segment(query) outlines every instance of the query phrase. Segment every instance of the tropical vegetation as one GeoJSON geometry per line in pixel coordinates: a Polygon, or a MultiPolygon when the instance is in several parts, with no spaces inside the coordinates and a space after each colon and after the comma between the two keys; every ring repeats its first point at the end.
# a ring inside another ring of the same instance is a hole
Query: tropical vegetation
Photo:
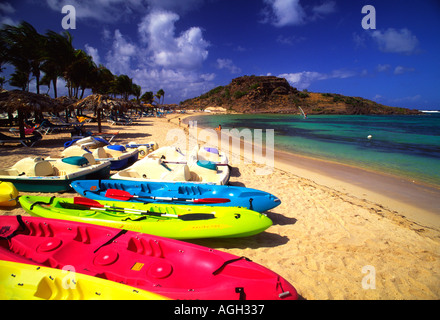
{"type": "Polygon", "coordinates": [[[158,103],[164,100],[165,93],[162,88],[155,94],[149,90],[142,95],[140,86],[133,82],[132,78],[125,74],[115,75],[103,65],[96,65],[91,56],[81,49],[75,49],[72,43],[72,35],[67,31],[59,33],[50,30],[41,35],[31,24],[23,21],[18,26],[4,25],[0,31],[0,72],[4,70],[3,65],[9,64],[15,68],[8,81],[2,76],[0,83],[1,87],[7,82],[12,86],[24,91],[29,91],[29,84],[34,79],[36,83],[36,92],[40,94],[40,86],[44,85],[48,87],[47,95],[52,89],[54,98],[58,97],[57,79],[64,79],[70,98],[83,98],[86,90],[90,89],[92,93],[111,95],[115,97],[119,96],[127,101],[131,95],[138,101],[142,101],[146,103],[152,103],[156,97],[158,103]]]}

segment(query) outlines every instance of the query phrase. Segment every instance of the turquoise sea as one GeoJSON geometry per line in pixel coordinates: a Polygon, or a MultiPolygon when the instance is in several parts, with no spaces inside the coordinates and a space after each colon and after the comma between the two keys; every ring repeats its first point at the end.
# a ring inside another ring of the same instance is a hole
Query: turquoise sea
{"type": "Polygon", "coordinates": [[[220,123],[224,129],[264,129],[274,129],[275,135],[275,148],[289,152],[351,165],[377,171],[389,173],[404,177],[408,179],[440,187],[440,114],[427,114],[411,116],[376,116],[354,115],[309,115],[307,119],[297,115],[259,114],[261,115],[211,115],[192,117],[188,120],[192,121],[197,120],[198,127],[217,127],[220,123]],[[371,134],[371,139],[366,138],[371,134]]]}

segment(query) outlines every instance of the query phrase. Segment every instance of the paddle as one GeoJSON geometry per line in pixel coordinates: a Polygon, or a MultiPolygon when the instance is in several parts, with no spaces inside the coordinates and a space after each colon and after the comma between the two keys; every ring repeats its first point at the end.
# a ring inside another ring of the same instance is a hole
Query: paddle
{"type": "Polygon", "coordinates": [[[144,198],[157,200],[170,201],[182,201],[201,204],[209,204],[226,203],[232,200],[225,198],[212,198],[190,199],[183,198],[167,197],[143,196],[133,195],[126,191],[117,189],[107,189],[105,196],[109,198],[112,198],[124,201],[127,201],[133,198],[144,198]]]}
{"type": "MultiPolygon", "coordinates": [[[[199,213],[179,215],[171,214],[165,214],[154,212],[135,209],[126,208],[109,206],[101,204],[97,201],[91,199],[80,197],[74,197],[74,202],[73,206],[82,206],[92,210],[107,210],[119,212],[130,213],[135,214],[156,216],[163,217],[174,217],[185,221],[194,220],[204,220],[211,219],[215,218],[215,215],[211,213],[199,213]]],[[[79,207],[72,207],[72,209],[82,209],[79,207]]],[[[64,203],[65,207],[68,207],[69,203],[64,203]]]]}

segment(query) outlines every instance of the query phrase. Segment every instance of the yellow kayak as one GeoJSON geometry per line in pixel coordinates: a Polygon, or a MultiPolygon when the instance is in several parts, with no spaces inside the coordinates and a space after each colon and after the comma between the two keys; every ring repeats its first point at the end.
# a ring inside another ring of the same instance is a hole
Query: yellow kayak
{"type": "Polygon", "coordinates": [[[12,207],[16,206],[17,203],[15,199],[18,197],[18,192],[14,185],[10,182],[0,181],[0,207],[12,207]]]}
{"type": "Polygon", "coordinates": [[[63,270],[40,266],[0,260],[0,300],[169,300],[166,297],[150,292],[119,283],[67,270],[63,270]]]}

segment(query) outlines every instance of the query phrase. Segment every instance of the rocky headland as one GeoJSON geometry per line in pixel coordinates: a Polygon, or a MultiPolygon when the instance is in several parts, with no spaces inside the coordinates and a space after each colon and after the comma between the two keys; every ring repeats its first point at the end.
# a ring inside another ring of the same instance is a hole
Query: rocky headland
{"type": "Polygon", "coordinates": [[[380,115],[403,114],[419,114],[418,110],[386,106],[360,97],[354,97],[333,93],[320,93],[310,92],[306,90],[300,91],[290,85],[286,79],[273,76],[244,76],[233,79],[229,85],[217,87],[203,94],[198,97],[186,100],[180,103],[180,107],[191,109],[221,108],[227,112],[248,113],[291,113],[296,114],[300,112],[299,106],[306,114],[338,114],[357,115],[376,114],[380,115]]]}

